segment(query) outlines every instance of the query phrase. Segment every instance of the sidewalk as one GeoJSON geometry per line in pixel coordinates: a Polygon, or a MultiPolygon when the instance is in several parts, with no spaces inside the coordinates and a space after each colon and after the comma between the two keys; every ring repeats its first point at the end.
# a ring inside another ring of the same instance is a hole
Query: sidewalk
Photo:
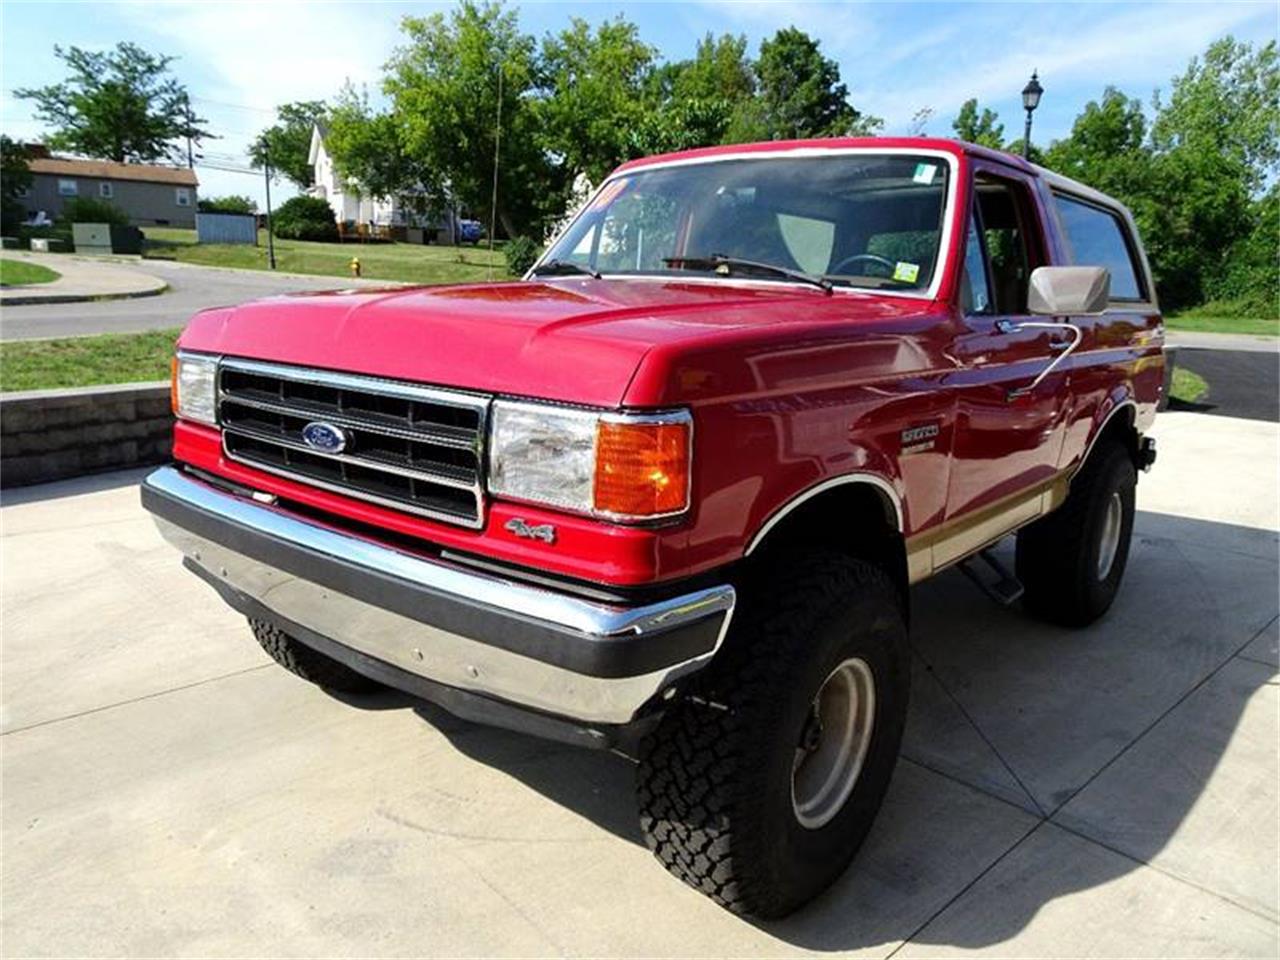
{"type": "Polygon", "coordinates": [[[1243,334],[1167,330],[1166,341],[1169,346],[1190,349],[1198,349],[1273,353],[1280,352],[1280,337],[1273,337],[1243,334]]]}
{"type": "Polygon", "coordinates": [[[70,254],[46,254],[6,251],[5,258],[32,263],[57,271],[62,277],[49,283],[5,288],[0,288],[0,305],[54,304],[153,296],[165,292],[168,284],[163,280],[117,261],[70,254]]]}

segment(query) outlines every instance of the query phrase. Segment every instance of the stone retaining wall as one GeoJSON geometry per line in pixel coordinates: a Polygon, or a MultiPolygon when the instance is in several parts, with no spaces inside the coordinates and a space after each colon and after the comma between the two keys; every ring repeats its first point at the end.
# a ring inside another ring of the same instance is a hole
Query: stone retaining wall
{"type": "Polygon", "coordinates": [[[173,423],[167,381],[104,386],[20,392],[0,394],[0,487],[16,487],[114,469],[164,462],[170,455],[173,423]]]}

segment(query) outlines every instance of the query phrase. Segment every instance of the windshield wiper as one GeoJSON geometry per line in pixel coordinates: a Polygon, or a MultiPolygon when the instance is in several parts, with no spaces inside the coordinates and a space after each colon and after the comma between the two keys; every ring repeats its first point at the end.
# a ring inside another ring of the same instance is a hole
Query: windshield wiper
{"type": "Polygon", "coordinates": [[[596,279],[601,279],[600,273],[595,270],[569,261],[558,259],[552,259],[537,265],[532,272],[532,276],[579,274],[586,275],[596,279]]]}
{"type": "Polygon", "coordinates": [[[710,255],[667,257],[661,261],[666,265],[698,270],[712,270],[725,276],[734,270],[755,271],[807,283],[821,288],[827,295],[831,295],[834,285],[826,277],[818,276],[768,263],[714,253],[710,255]]]}

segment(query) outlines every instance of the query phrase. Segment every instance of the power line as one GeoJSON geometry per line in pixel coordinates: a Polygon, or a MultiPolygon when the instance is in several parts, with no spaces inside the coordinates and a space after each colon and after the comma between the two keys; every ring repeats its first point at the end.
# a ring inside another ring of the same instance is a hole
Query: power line
{"type": "Polygon", "coordinates": [[[245,104],[240,104],[208,98],[195,96],[190,96],[192,101],[234,109],[265,114],[273,116],[276,114],[276,110],[267,108],[257,107],[245,104]]]}

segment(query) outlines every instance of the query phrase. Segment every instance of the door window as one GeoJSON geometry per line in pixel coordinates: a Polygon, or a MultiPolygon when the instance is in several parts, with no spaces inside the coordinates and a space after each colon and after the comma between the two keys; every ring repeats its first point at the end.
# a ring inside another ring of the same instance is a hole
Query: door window
{"type": "Polygon", "coordinates": [[[979,176],[975,186],[975,196],[989,268],[992,301],[996,313],[1007,316],[1026,314],[1030,273],[1040,262],[1039,233],[1025,188],[1015,182],[979,176]]]}
{"type": "Polygon", "coordinates": [[[981,235],[975,218],[971,216],[966,241],[964,271],[962,279],[961,298],[962,311],[967,315],[990,313],[992,308],[981,235]]]}
{"type": "Polygon", "coordinates": [[[1073,253],[1073,262],[1081,265],[1106,267],[1111,273],[1111,298],[1115,300],[1143,300],[1144,296],[1132,253],[1133,247],[1128,237],[1128,231],[1115,214],[1102,208],[1061,195],[1055,195],[1055,202],[1060,219],[1073,253]]]}

